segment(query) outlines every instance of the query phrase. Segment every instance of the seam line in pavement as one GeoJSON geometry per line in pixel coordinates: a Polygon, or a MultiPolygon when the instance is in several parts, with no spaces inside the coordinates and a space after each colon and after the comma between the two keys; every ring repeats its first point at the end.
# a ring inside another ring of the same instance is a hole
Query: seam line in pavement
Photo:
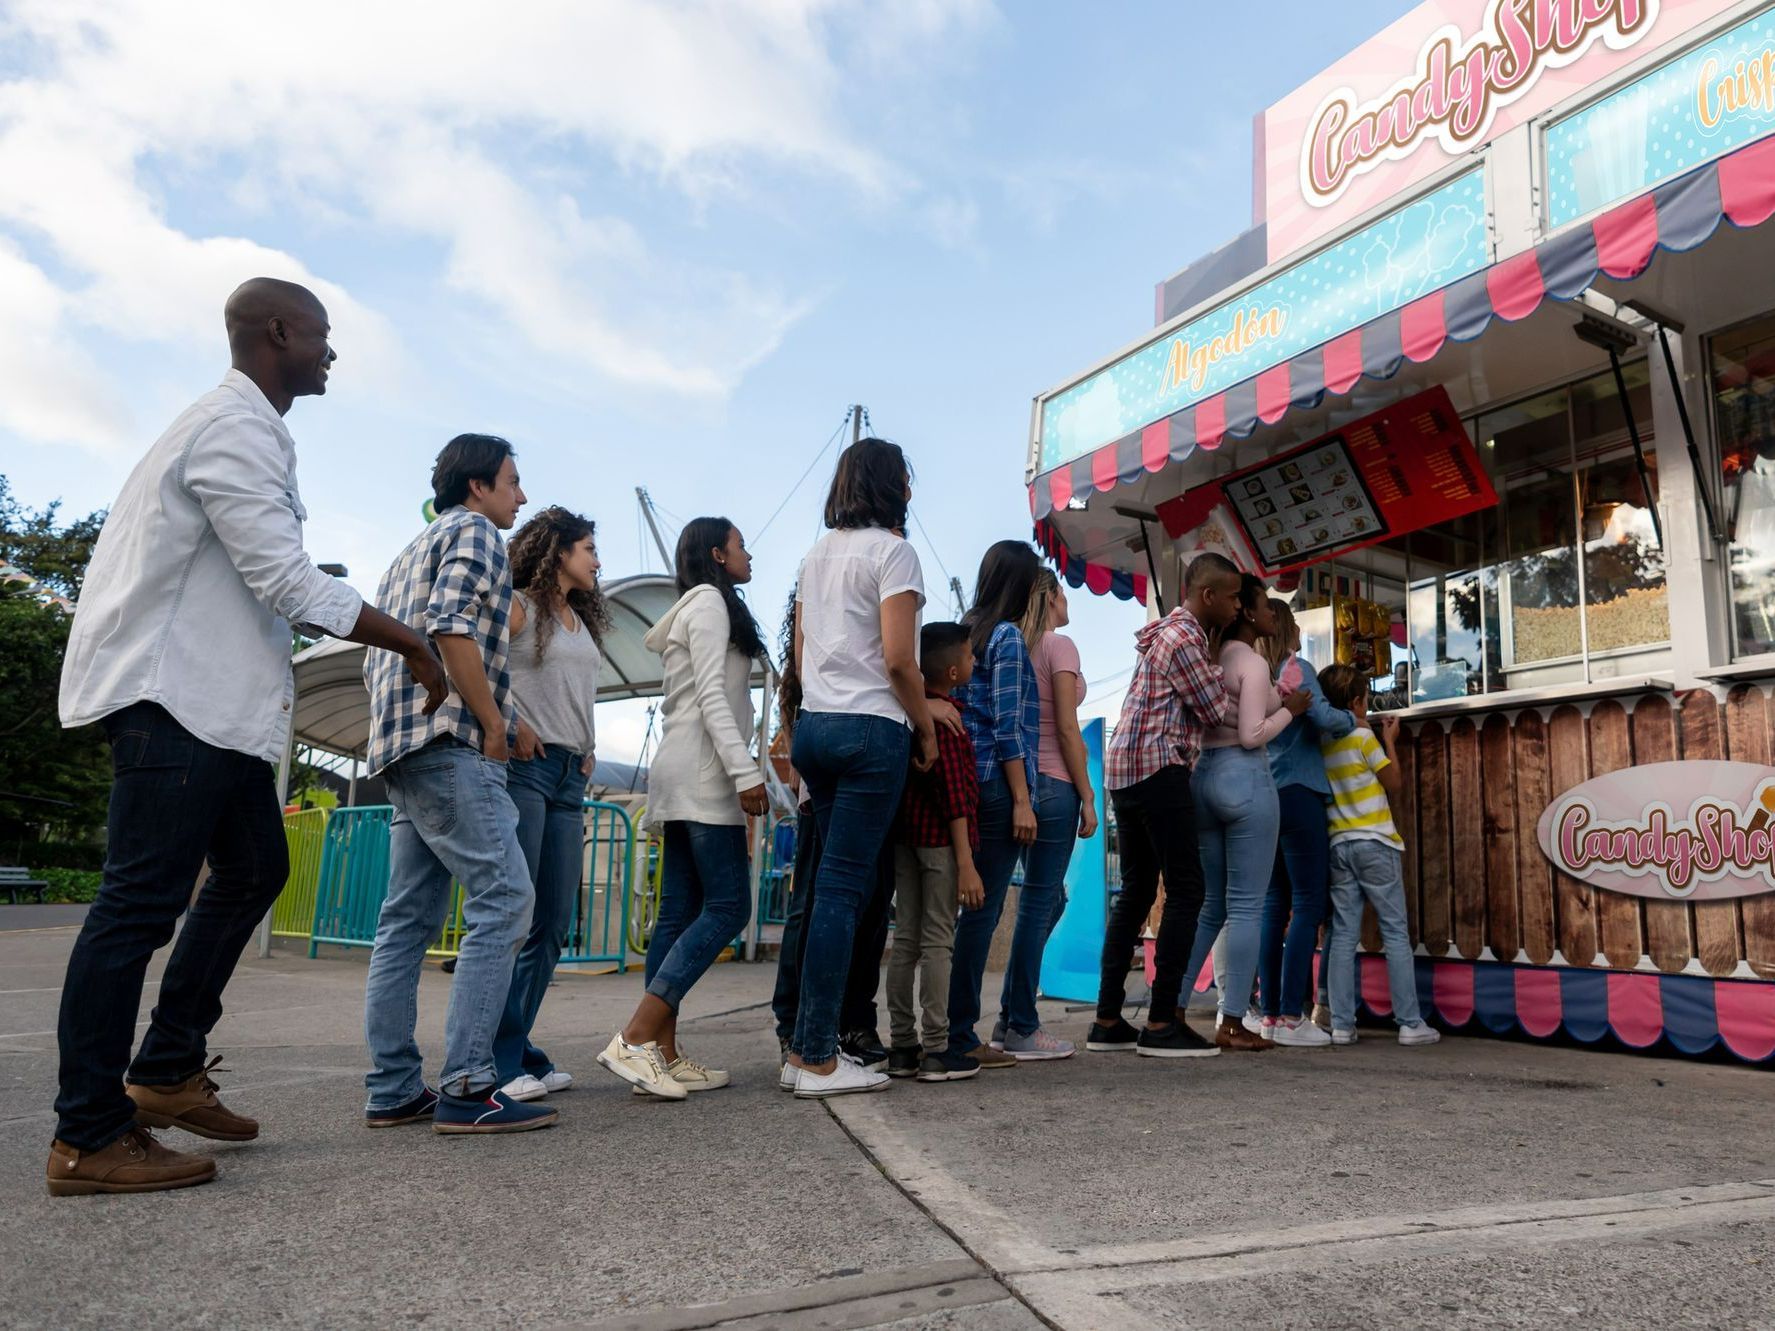
{"type": "MultiPolygon", "coordinates": [[[[813,1311],[841,1311],[845,1305],[855,1305],[893,1295],[911,1295],[947,1289],[965,1294],[960,1300],[943,1299],[946,1306],[965,1306],[1012,1297],[998,1282],[992,1280],[992,1299],[978,1297],[982,1291],[961,1288],[983,1280],[978,1264],[965,1258],[835,1278],[787,1290],[744,1295],[723,1302],[624,1314],[587,1323],[559,1324],[561,1331],[691,1331],[772,1317],[772,1325],[783,1325],[782,1315],[813,1311]]],[[[905,1317],[904,1311],[870,1322],[849,1321],[832,1325],[864,1326],[905,1317]]]]}
{"type": "Polygon", "coordinates": [[[822,1106],[839,1129],[889,1185],[969,1256],[976,1268],[988,1276],[1043,1326],[1053,1331],[1066,1331],[1065,1327],[1051,1319],[1032,1303],[980,1252],[961,1233],[942,1218],[914,1192],[907,1188],[875,1152],[836,1111],[832,1101],[822,1101],[822,1106]]]}

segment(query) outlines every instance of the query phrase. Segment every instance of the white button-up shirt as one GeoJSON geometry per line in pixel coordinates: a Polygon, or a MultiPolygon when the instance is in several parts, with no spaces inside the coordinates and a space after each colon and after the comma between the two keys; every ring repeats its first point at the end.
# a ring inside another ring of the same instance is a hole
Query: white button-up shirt
{"type": "Polygon", "coordinates": [[[304,551],[294,443],[282,419],[251,379],[231,368],[220,384],[180,415],[133,470],[104,523],[77,604],[61,678],[60,713],[64,726],[85,725],[141,700],[158,703],[198,739],[277,764],[286,745],[293,703],[292,624],[342,637],[354,627],[363,601],[348,585],[320,571],[304,551]]]}

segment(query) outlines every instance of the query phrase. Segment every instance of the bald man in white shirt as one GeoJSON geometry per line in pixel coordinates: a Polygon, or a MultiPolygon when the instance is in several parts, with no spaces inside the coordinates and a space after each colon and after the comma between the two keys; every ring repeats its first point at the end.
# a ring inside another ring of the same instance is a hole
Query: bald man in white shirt
{"type": "Polygon", "coordinates": [[[259,1125],[221,1105],[205,1062],[207,1035],[221,1015],[221,994],[247,941],[285,882],[289,868],[274,773],[288,739],[294,687],[290,664],[294,626],[400,653],[436,708],[446,694],[442,668],[427,640],[316,567],[304,550],[294,442],[282,419],[297,396],[324,394],[334,356],[325,308],[312,292],[291,283],[259,277],[237,288],[224,309],[233,365],[219,385],[180,415],[133,470],[107,517],[86,576],[64,660],[60,705],[64,726],[101,723],[111,744],[114,771],[103,882],[70,958],[60,1011],[58,1125],[46,1170],[52,1195],[157,1191],[207,1182],[217,1173],[213,1159],[166,1148],[149,1129],[173,1127],[216,1141],[252,1141],[259,1125]],[[188,905],[189,914],[166,968],[148,1030],[132,1063],[134,1028],[149,957],[169,940],[188,905]],[[193,903],[191,890],[206,860],[211,874],[193,903]]]}

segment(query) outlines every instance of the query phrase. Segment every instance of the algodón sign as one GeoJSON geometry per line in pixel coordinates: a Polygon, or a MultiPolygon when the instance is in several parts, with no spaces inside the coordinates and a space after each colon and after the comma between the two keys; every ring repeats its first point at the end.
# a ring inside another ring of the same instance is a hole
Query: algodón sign
{"type": "Polygon", "coordinates": [[[1422,46],[1414,69],[1378,99],[1359,103],[1353,90],[1333,89],[1314,114],[1301,148],[1302,197],[1319,208],[1334,202],[1352,180],[1386,162],[1404,159],[1432,138],[1454,155],[1482,143],[1498,109],[1527,94],[1544,71],[1577,61],[1597,40],[1618,51],[1637,44],[1655,24],[1660,0],[1493,0],[1479,29],[1467,35],[1451,24],[1438,29],[1422,46]]]}
{"type": "Polygon", "coordinates": [[[1544,811],[1537,828],[1540,848],[1557,869],[1593,887],[1659,900],[1712,900],[1775,892],[1775,768],[1758,764],[1709,760],[1649,764],[1594,778],[1563,793],[1544,811]]]}

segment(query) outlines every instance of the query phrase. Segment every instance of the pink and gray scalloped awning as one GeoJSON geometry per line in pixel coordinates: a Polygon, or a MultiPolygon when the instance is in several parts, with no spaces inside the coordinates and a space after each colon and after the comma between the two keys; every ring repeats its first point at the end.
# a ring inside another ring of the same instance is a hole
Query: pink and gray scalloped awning
{"type": "Polygon", "coordinates": [[[1347,395],[1361,378],[1388,379],[1407,361],[1427,362],[1448,343],[1476,340],[1496,317],[1512,323],[1530,315],[1547,299],[1572,300],[1601,276],[1627,281],[1642,276],[1659,250],[1686,251],[1706,242],[1724,219],[1741,228],[1757,227],[1775,213],[1775,136],[1746,146],[1522,253],[1482,270],[1171,415],[1035,477],[1029,488],[1037,540],[1073,586],[1144,600],[1146,578],[1091,564],[1070,552],[1046,518],[1078,498],[1112,490],[1232,438],[1248,437],[1260,423],[1274,423],[1293,408],[1317,406],[1327,393],[1347,395]]]}

